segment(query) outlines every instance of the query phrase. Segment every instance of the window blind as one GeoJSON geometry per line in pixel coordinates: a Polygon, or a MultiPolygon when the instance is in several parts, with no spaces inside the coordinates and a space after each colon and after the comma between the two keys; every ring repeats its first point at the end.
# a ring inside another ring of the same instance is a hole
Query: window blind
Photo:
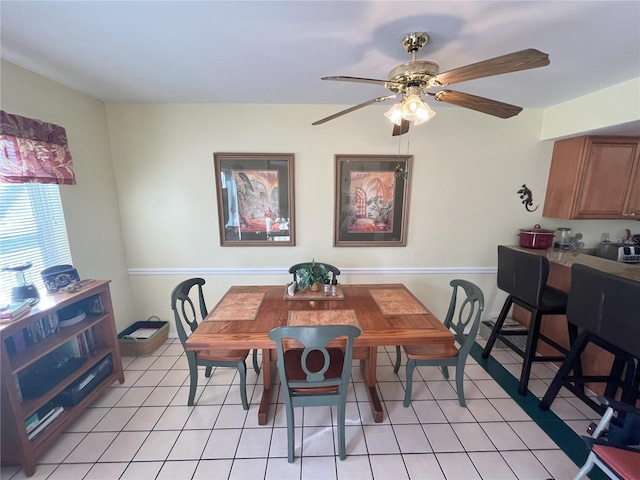
{"type": "MultiPolygon", "coordinates": [[[[24,183],[20,184],[0,184],[0,267],[5,267],[30,262],[34,265],[25,273],[44,295],[45,289],[40,273],[45,268],[56,265],[72,263],[67,234],[58,185],[52,184],[24,183]]],[[[0,301],[5,304],[10,300],[12,287],[16,285],[16,274],[12,272],[1,272],[0,301]]]]}

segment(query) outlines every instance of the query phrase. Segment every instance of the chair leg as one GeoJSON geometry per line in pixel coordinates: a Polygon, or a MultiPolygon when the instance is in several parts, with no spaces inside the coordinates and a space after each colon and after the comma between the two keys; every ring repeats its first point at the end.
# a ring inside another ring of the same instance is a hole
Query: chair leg
{"type": "Polygon", "coordinates": [[[506,300],[497,319],[491,334],[484,349],[482,354],[482,358],[488,358],[497,338],[497,336],[501,330],[513,302],[513,298],[510,294],[506,300]]]}
{"type": "Polygon", "coordinates": [[[588,331],[584,330],[578,337],[555,376],[540,403],[539,408],[543,410],[548,410],[551,404],[557,395],[560,389],[563,385],[566,377],[573,368],[574,363],[580,360],[581,355],[587,344],[589,343],[590,335],[588,331]]]}
{"type": "Polygon", "coordinates": [[[456,386],[459,403],[461,407],[466,407],[466,402],[464,392],[463,379],[464,381],[464,362],[461,366],[459,363],[456,367],[456,386]]]}
{"type": "Polygon", "coordinates": [[[255,371],[258,376],[260,373],[260,368],[258,362],[257,353],[257,349],[254,349],[252,354],[253,364],[254,371],[255,371]]]}
{"type": "Polygon", "coordinates": [[[396,373],[397,374],[400,368],[401,364],[401,348],[400,346],[396,346],[396,357],[394,365],[394,373],[396,373]]]}
{"type": "Polygon", "coordinates": [[[211,366],[207,366],[206,368],[205,366],[205,377],[209,378],[210,377],[212,372],[212,368],[211,366]]]}
{"type": "Polygon", "coordinates": [[[615,355],[613,363],[609,373],[610,378],[606,385],[604,396],[611,398],[616,398],[618,389],[621,385],[621,381],[620,381],[623,377],[623,373],[626,363],[625,359],[619,355],[615,355]]]}
{"type": "Polygon", "coordinates": [[[579,480],[586,477],[586,475],[590,472],[594,465],[595,461],[595,455],[592,451],[588,457],[586,462],[576,475],[573,480],[579,480]]]}
{"type": "Polygon", "coordinates": [[[634,405],[638,397],[638,389],[636,381],[638,374],[639,361],[635,358],[631,358],[627,360],[626,365],[625,376],[623,380],[622,386],[621,401],[629,404],[634,405]]]}
{"type": "Polygon", "coordinates": [[[445,379],[449,379],[449,374],[448,367],[446,366],[441,366],[440,368],[443,375],[445,379]]]}
{"type": "Polygon", "coordinates": [[[339,456],[340,460],[344,460],[346,457],[346,452],[345,429],[345,424],[346,398],[345,401],[341,401],[338,405],[337,409],[338,417],[338,438],[339,456]]]}
{"type": "Polygon", "coordinates": [[[531,311],[531,319],[528,331],[526,348],[524,354],[523,364],[518,389],[518,393],[521,395],[526,395],[531,368],[536,356],[536,352],[542,315],[538,310],[531,311]]]}
{"type": "Polygon", "coordinates": [[[287,431],[288,453],[288,463],[294,463],[295,438],[295,432],[294,415],[293,408],[290,404],[285,404],[286,417],[287,423],[287,431]]]}
{"type": "Polygon", "coordinates": [[[412,378],[416,364],[415,360],[408,359],[406,369],[406,389],[405,393],[404,404],[403,402],[404,407],[409,407],[411,402],[412,386],[412,378]]]}
{"type": "Polygon", "coordinates": [[[197,365],[195,361],[195,353],[193,356],[193,360],[189,354],[187,354],[188,359],[190,375],[190,386],[188,399],[187,406],[194,406],[195,395],[197,387],[198,381],[198,369],[197,365]]]}
{"type": "MultiPolygon", "coordinates": [[[[576,378],[576,386],[584,395],[584,382],[580,380],[583,376],[582,366],[580,357],[578,358],[573,367],[573,374],[576,378]]],[[[570,351],[577,339],[579,334],[577,325],[567,322],[568,329],[569,345],[569,351],[570,351]]]]}
{"type": "Polygon", "coordinates": [[[242,405],[244,410],[248,410],[249,408],[247,400],[246,387],[246,365],[244,361],[238,363],[237,369],[239,373],[240,379],[240,392],[242,405]]]}

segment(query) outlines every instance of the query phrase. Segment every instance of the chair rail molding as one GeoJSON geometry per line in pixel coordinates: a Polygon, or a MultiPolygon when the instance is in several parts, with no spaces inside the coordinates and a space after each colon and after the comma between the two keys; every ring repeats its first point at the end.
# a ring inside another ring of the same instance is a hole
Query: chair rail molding
{"type": "MultiPolygon", "coordinates": [[[[288,271],[288,267],[270,267],[266,268],[134,268],[128,269],[128,274],[132,276],[173,275],[283,275],[289,275],[288,271]]],[[[388,267],[382,268],[340,268],[342,274],[355,275],[396,275],[400,274],[407,275],[440,274],[455,275],[476,274],[496,274],[498,267],[388,267]]]]}

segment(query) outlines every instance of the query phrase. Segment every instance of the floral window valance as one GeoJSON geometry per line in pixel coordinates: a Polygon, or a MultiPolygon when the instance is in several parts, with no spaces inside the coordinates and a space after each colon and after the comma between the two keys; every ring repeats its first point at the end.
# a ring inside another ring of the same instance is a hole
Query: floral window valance
{"type": "Polygon", "coordinates": [[[65,128],[60,126],[0,111],[0,183],[51,183],[71,185],[76,184],[75,175],[71,156],[68,146],[65,128]]]}

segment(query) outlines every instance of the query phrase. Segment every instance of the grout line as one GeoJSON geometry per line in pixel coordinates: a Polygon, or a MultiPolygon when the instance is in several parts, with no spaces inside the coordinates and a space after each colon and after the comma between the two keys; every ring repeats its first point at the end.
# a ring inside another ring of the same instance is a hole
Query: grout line
{"type": "Polygon", "coordinates": [[[543,411],[538,407],[540,400],[528,391],[526,396],[521,396],[518,392],[518,380],[506,369],[490,355],[487,359],[482,358],[482,348],[475,342],[471,350],[470,354],[491,376],[530,417],[560,448],[579,468],[583,465],[588,455],[588,451],[582,439],[561,419],[551,410],[543,411]]]}

